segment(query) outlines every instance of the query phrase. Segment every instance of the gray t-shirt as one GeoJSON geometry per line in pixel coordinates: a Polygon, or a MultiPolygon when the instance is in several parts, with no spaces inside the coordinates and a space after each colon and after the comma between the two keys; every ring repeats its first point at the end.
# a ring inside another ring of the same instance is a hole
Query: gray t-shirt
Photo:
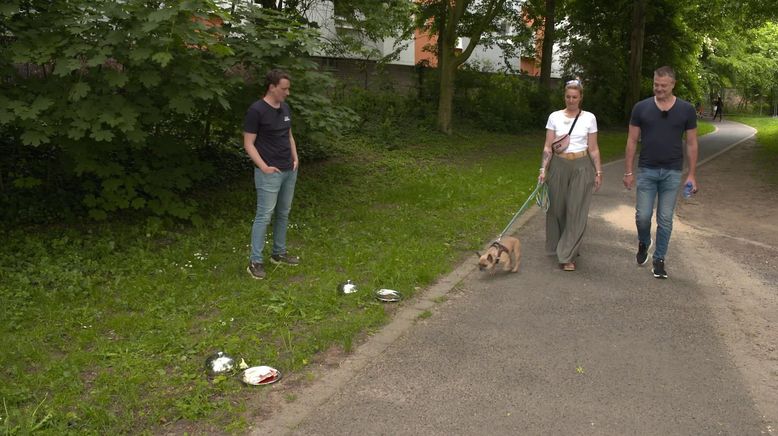
{"type": "Polygon", "coordinates": [[[655,105],[654,96],[640,101],[633,107],[630,124],[641,128],[641,149],[637,166],[645,168],[658,168],[683,170],[683,135],[686,131],[697,128],[697,117],[693,106],[688,102],[678,98],[670,110],[663,112],[655,105]]]}

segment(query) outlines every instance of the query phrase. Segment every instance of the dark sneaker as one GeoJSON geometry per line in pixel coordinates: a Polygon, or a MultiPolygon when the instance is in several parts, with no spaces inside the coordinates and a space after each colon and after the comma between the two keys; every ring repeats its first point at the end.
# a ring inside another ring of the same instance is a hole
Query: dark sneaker
{"type": "Polygon", "coordinates": [[[648,250],[652,245],[652,241],[650,240],[648,246],[639,241],[638,251],[636,255],[636,258],[638,265],[643,265],[647,263],[648,257],[648,250]]]}
{"type": "Polygon", "coordinates": [[[247,268],[248,273],[255,279],[263,279],[266,275],[263,264],[261,262],[257,262],[251,261],[247,268]]]}
{"type": "Polygon", "coordinates": [[[272,255],[270,259],[272,263],[277,264],[283,264],[293,266],[299,265],[300,261],[299,257],[290,255],[287,253],[283,253],[285,254],[272,255]]]}
{"type": "Polygon", "coordinates": [[[663,259],[655,259],[653,262],[653,267],[652,271],[655,278],[663,279],[667,279],[668,276],[665,269],[665,263],[663,259]]]}

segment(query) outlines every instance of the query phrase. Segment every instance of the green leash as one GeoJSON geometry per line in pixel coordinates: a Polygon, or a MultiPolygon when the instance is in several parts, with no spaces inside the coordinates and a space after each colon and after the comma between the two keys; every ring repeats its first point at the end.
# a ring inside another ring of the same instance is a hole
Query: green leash
{"type": "Polygon", "coordinates": [[[516,212],[511,220],[505,228],[499,235],[496,241],[499,242],[503,236],[513,224],[517,218],[529,208],[533,199],[535,200],[537,205],[545,212],[547,212],[549,206],[548,195],[548,188],[545,183],[540,183],[539,181],[534,191],[530,194],[525,202],[517,212],[516,212]]]}

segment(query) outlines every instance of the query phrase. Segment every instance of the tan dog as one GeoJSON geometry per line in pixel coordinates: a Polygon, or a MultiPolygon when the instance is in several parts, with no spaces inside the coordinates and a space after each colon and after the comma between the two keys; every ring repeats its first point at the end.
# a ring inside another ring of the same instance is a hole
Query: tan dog
{"type": "Polygon", "coordinates": [[[502,262],[504,271],[517,272],[519,267],[521,255],[521,245],[519,240],[514,237],[507,236],[502,238],[498,241],[493,242],[484,254],[476,253],[480,256],[478,264],[481,271],[488,270],[494,273],[496,265],[502,262]]]}

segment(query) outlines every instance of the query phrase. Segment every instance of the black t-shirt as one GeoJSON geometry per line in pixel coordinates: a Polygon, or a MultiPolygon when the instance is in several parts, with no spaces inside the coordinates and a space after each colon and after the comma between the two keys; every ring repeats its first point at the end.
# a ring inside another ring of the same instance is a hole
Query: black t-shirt
{"type": "Polygon", "coordinates": [[[695,110],[690,103],[678,98],[669,111],[665,114],[655,105],[654,96],[637,102],[633,108],[630,124],[641,128],[641,149],[637,166],[647,168],[659,168],[683,170],[683,135],[686,131],[697,128],[697,120],[695,110]]]}
{"type": "Polygon", "coordinates": [[[276,167],[281,170],[289,170],[293,168],[290,137],[291,121],[291,112],[289,106],[283,101],[278,109],[269,105],[263,98],[252,104],[247,111],[244,121],[244,132],[257,134],[254,144],[260,156],[267,165],[276,167]]]}

